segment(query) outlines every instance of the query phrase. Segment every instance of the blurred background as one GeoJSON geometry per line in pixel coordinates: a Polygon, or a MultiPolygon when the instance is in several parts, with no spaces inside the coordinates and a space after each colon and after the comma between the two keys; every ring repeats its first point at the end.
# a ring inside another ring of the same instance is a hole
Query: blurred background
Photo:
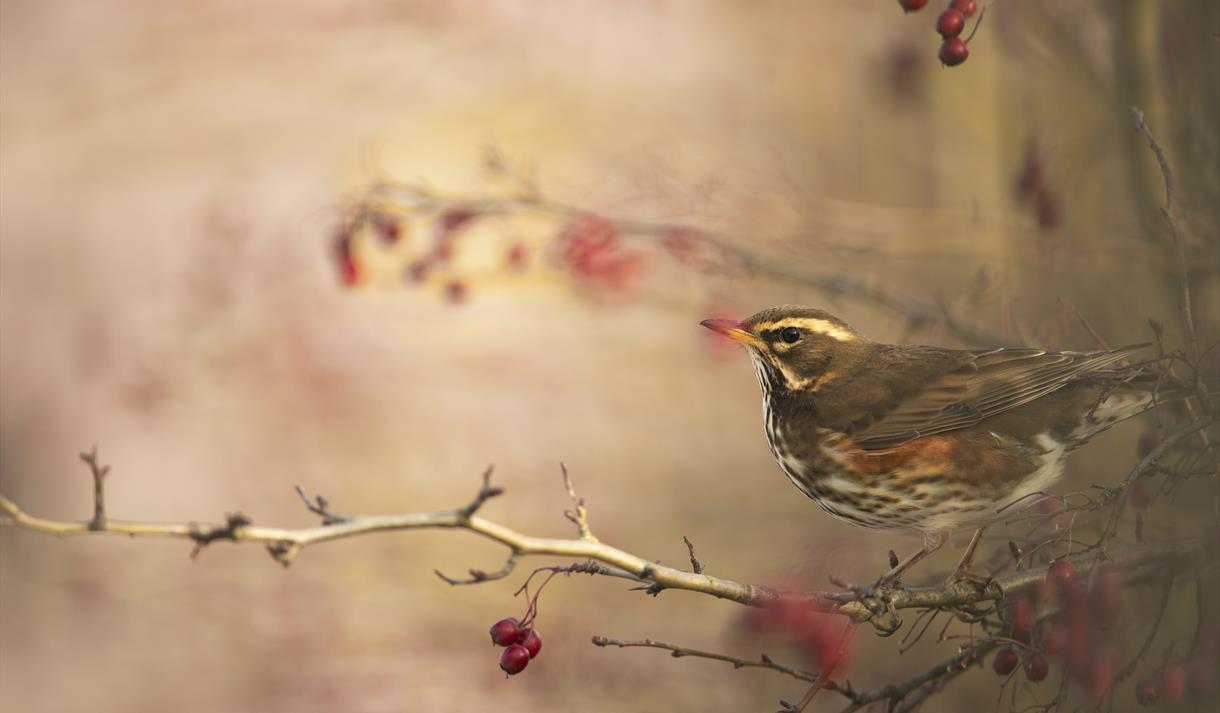
{"type": "MultiPolygon", "coordinates": [[[[1209,2],[999,2],[989,7],[962,66],[940,67],[934,7],[905,16],[895,2],[405,2],[392,0],[186,3],[0,0],[0,490],[39,516],[88,518],[91,480],[76,454],[96,443],[106,463],[112,518],[211,522],[238,508],[265,525],[313,525],[291,486],[323,493],[343,514],[443,510],[469,501],[488,462],[506,491],[483,514],[529,534],[571,537],[558,463],[567,463],[600,538],[644,557],[682,566],[689,535],[710,573],[741,581],[825,586],[828,573],[859,582],[882,571],[886,551],[917,548],[917,539],[866,533],[827,518],[780,475],[761,436],[757,386],[745,356],[709,343],[698,320],[795,302],[825,307],[876,339],[965,345],[946,319],[910,320],[905,304],[981,327],[1001,341],[1080,349],[1150,340],[1149,318],[1167,323],[1167,345],[1180,348],[1179,266],[1160,217],[1162,177],[1127,108],[1140,105],[1174,167],[1174,211],[1186,243],[1202,343],[1218,334],[1217,229],[1217,8],[1209,2]],[[394,181],[473,198],[517,195],[487,163],[489,147],[547,197],[610,217],[688,225],[776,259],[799,277],[730,265],[703,270],[645,243],[626,283],[592,290],[549,252],[563,216],[516,214],[476,222],[453,259],[413,280],[402,275],[435,224],[406,214],[394,247],[352,237],[360,275],[347,285],[335,261],[335,236],[372,186],[394,181]],[[890,305],[817,290],[805,276],[842,278],[895,297],[890,305]],[[526,265],[506,269],[503,256],[517,244],[529,248],[526,265]]],[[[465,532],[408,532],[308,547],[286,571],[257,546],[212,545],[193,562],[183,541],[51,536],[0,528],[0,710],[106,711],[769,710],[804,690],[800,681],[647,650],[595,649],[589,637],[655,638],[754,658],[761,649],[799,664],[799,653],[744,633],[739,606],[677,591],[649,599],[618,580],[578,577],[553,581],[540,603],[544,653],[523,675],[506,681],[486,637],[490,623],[525,610],[513,593],[535,560],[504,581],[452,589],[431,572],[498,568],[505,552],[465,532]]],[[[1134,464],[1141,423],[1126,423],[1077,456],[1064,490],[1114,482],[1134,464]]],[[[895,643],[862,634],[858,689],[905,678],[955,649],[950,642],[897,655],[895,643]]],[[[941,711],[995,706],[996,679],[990,672],[967,676],[930,705],[941,711]]],[[[1189,527],[1189,488],[1146,525],[1161,537],[1189,527]]],[[[1168,638],[1192,635],[1190,597],[1170,614],[1168,638]]],[[[924,574],[930,579],[958,555],[946,550],[924,574]]],[[[810,710],[838,709],[829,695],[810,710]]]]}

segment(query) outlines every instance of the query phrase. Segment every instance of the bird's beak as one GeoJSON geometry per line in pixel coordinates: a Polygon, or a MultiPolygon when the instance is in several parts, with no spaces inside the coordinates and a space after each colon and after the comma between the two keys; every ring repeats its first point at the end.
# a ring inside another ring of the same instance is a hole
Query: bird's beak
{"type": "Polygon", "coordinates": [[[723,319],[709,319],[701,321],[700,325],[731,339],[748,347],[759,348],[763,346],[762,341],[748,331],[742,328],[741,323],[733,320],[723,319]]]}

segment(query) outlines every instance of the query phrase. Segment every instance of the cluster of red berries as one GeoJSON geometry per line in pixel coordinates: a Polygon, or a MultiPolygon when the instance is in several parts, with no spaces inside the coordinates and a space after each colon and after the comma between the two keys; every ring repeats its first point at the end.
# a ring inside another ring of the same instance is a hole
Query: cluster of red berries
{"type": "MultiPolygon", "coordinates": [[[[947,66],[955,66],[965,62],[969,55],[969,50],[966,42],[960,38],[966,24],[966,20],[978,11],[976,0],[951,0],[948,7],[937,17],[935,28],[943,40],[938,55],[942,63],[947,66]]],[[[920,10],[927,5],[928,0],[899,0],[900,6],[908,13],[920,10]]]]}
{"type": "MultiPolygon", "coordinates": [[[[1029,596],[1020,594],[1011,598],[1008,609],[1008,636],[1025,645],[1029,652],[1023,661],[1025,678],[1034,683],[1044,680],[1049,672],[1048,655],[1060,658],[1068,675],[1091,694],[1094,700],[1101,700],[1117,682],[1120,655],[1114,638],[1117,616],[1122,606],[1122,583],[1120,573],[1113,569],[1104,569],[1097,574],[1090,591],[1086,577],[1079,577],[1069,560],[1059,559],[1049,567],[1041,591],[1041,598],[1050,600],[1059,611],[1037,626],[1034,606],[1029,596]]],[[[1193,675],[1180,661],[1168,661],[1155,675],[1140,682],[1135,689],[1135,697],[1140,704],[1148,706],[1157,702],[1178,703],[1189,688],[1205,695],[1211,690],[1213,679],[1205,674],[1193,675]]],[[[1023,662],[1017,648],[1007,646],[998,650],[992,662],[994,673],[1008,677],[1023,662]]],[[[1197,667],[1201,671],[1207,669],[1201,658],[1197,667]]]]}
{"type": "MultiPolygon", "coordinates": [[[[343,224],[336,233],[334,241],[334,255],[341,284],[350,287],[364,282],[367,266],[362,260],[374,246],[390,254],[405,242],[411,223],[398,216],[361,208],[354,212],[354,217],[343,224]],[[361,241],[363,250],[357,251],[356,243],[361,241]]],[[[402,277],[406,282],[416,284],[423,283],[437,271],[452,265],[461,234],[484,214],[475,208],[459,205],[442,211],[431,221],[433,229],[431,242],[425,244],[405,266],[402,277]]],[[[531,257],[529,249],[522,243],[513,243],[506,251],[504,261],[508,270],[519,273],[524,272],[529,268],[531,257]]],[[[442,287],[442,294],[447,301],[454,303],[465,302],[468,296],[467,282],[457,276],[446,280],[442,287]]]]}
{"type": "MultiPolygon", "coordinates": [[[[1060,612],[1043,622],[1035,633],[1035,608],[1029,596],[1022,594],[1013,597],[1009,604],[1009,637],[1030,646],[1032,653],[1024,660],[1027,680],[1035,682],[1042,681],[1050,670],[1046,655],[1061,657],[1069,675],[1099,700],[1113,685],[1118,665],[1118,649],[1108,634],[1123,603],[1121,574],[1111,568],[1099,572],[1090,592],[1087,582],[1080,581],[1072,564],[1067,559],[1059,559],[1049,567],[1041,591],[1041,597],[1052,601],[1060,612]]],[[[1016,651],[1003,648],[992,662],[997,674],[1008,675],[1015,667],[1016,651]]]]}
{"type": "Polygon", "coordinates": [[[1063,204],[1057,193],[1047,186],[1044,165],[1035,142],[1030,141],[1015,187],[1017,200],[1031,209],[1040,229],[1050,231],[1059,227],[1063,219],[1063,204]]]}
{"type": "Polygon", "coordinates": [[[606,218],[590,214],[583,214],[575,217],[562,229],[556,240],[558,262],[578,281],[603,293],[610,294],[623,294],[632,290],[642,273],[643,255],[623,247],[619,226],[606,218]]]}
{"type": "Polygon", "coordinates": [[[524,625],[515,618],[506,618],[496,622],[490,629],[490,635],[493,645],[506,647],[500,657],[499,667],[509,675],[515,675],[523,671],[531,660],[539,654],[542,644],[539,634],[533,626],[524,625]]]}

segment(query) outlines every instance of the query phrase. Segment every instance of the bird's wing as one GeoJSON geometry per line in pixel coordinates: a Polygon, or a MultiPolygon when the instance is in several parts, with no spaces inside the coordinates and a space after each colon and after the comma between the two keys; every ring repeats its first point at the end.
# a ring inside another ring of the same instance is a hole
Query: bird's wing
{"type": "MultiPolygon", "coordinates": [[[[852,434],[860,448],[877,449],[892,447],[919,437],[970,426],[987,418],[1043,397],[1090,373],[1122,360],[1146,344],[1103,352],[1056,352],[1033,349],[999,349],[984,351],[943,351],[943,373],[920,377],[919,372],[928,370],[926,355],[912,354],[911,358],[891,357],[883,369],[869,370],[878,383],[874,388],[853,388],[854,393],[888,396],[873,402],[870,407],[855,409],[856,417],[839,425],[852,434]]],[[[843,409],[843,416],[849,415],[853,409],[843,409]]]]}

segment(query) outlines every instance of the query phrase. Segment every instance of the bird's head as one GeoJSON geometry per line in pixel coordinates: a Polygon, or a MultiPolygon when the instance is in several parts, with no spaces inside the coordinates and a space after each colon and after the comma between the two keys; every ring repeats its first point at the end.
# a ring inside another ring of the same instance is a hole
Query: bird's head
{"type": "Polygon", "coordinates": [[[857,356],[869,341],[840,319],[822,310],[797,306],[781,306],[762,311],[740,322],[721,319],[704,320],[701,325],[746,346],[754,363],[760,382],[765,390],[778,388],[814,392],[819,386],[832,378],[857,356]]]}

